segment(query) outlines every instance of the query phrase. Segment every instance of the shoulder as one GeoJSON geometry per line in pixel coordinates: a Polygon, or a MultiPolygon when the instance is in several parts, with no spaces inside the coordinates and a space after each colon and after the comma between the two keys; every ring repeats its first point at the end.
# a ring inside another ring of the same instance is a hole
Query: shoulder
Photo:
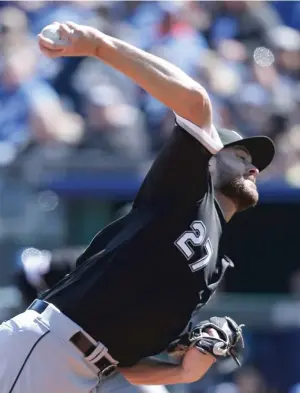
{"type": "Polygon", "coordinates": [[[188,120],[182,117],[175,113],[175,122],[179,127],[190,135],[197,141],[202,145],[213,155],[223,148],[223,145],[221,141],[217,131],[214,125],[210,125],[209,129],[205,128],[202,128],[188,120]]]}

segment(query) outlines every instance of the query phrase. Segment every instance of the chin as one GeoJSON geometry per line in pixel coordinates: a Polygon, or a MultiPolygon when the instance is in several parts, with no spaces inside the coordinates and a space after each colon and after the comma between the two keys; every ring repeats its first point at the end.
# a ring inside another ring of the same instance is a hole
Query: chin
{"type": "Polygon", "coordinates": [[[249,208],[253,207],[257,204],[259,199],[259,195],[257,191],[252,189],[253,190],[249,190],[241,195],[240,193],[236,199],[237,211],[240,212],[248,209],[249,208]]]}
{"type": "Polygon", "coordinates": [[[248,180],[239,179],[229,183],[221,187],[220,191],[226,196],[233,200],[237,208],[237,211],[240,212],[246,210],[251,207],[253,207],[258,203],[259,197],[258,191],[256,185],[252,182],[248,180]]]}

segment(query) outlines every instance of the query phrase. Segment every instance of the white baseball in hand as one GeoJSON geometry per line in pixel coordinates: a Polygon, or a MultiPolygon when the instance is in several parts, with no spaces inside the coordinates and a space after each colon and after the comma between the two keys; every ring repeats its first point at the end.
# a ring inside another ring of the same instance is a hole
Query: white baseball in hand
{"type": "Polygon", "coordinates": [[[54,24],[50,24],[52,25],[48,25],[41,31],[41,35],[46,38],[50,40],[55,44],[65,45],[67,42],[66,40],[61,38],[59,31],[59,26],[58,26],[54,24]]]}

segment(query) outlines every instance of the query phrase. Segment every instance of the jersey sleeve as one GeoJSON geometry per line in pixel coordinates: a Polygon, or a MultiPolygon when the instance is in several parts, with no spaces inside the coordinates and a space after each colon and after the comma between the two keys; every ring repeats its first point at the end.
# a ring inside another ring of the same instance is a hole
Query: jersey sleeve
{"type": "Polygon", "coordinates": [[[166,144],[155,160],[144,180],[134,202],[133,207],[147,203],[180,203],[196,201],[202,198],[208,189],[209,183],[209,176],[208,165],[210,158],[220,150],[223,146],[215,127],[208,131],[204,130],[187,120],[177,115],[176,116],[176,122],[171,136],[166,144]]]}

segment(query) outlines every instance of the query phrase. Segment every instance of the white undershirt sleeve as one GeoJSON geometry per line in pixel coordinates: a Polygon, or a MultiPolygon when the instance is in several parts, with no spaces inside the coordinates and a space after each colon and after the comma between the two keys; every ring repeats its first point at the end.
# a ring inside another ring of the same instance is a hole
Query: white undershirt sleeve
{"type": "Polygon", "coordinates": [[[224,147],[221,141],[215,126],[212,126],[210,130],[204,130],[198,126],[186,119],[180,116],[175,113],[177,124],[186,131],[192,136],[200,142],[210,153],[215,154],[224,147]]]}

